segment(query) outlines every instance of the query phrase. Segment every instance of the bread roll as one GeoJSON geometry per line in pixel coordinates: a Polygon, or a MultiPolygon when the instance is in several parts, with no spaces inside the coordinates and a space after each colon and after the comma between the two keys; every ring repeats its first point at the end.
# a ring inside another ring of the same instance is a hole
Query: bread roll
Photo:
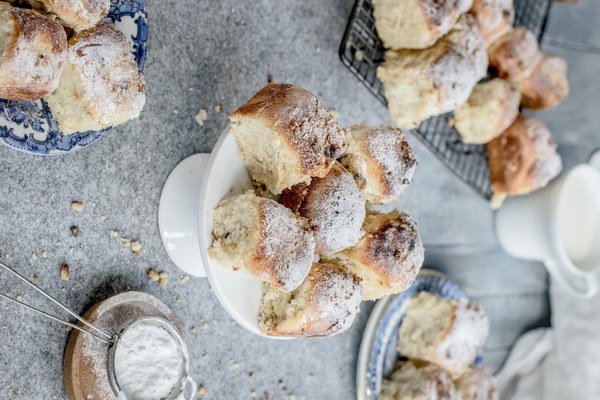
{"type": "Polygon", "coordinates": [[[474,20],[470,14],[465,14],[451,31],[430,48],[423,50],[408,50],[386,51],[384,64],[376,71],[383,84],[389,110],[393,118],[400,126],[409,128],[417,126],[420,122],[430,117],[454,110],[466,101],[476,83],[487,74],[487,58],[485,45],[474,20]]]}
{"type": "Polygon", "coordinates": [[[209,252],[210,257],[216,260],[225,267],[230,267],[236,270],[240,269],[288,292],[297,288],[306,276],[311,266],[315,247],[313,236],[305,219],[295,215],[288,209],[273,200],[258,197],[249,193],[241,195],[224,198],[215,210],[213,216],[213,242],[209,252]]]}
{"type": "Polygon", "coordinates": [[[45,12],[57,15],[64,25],[73,29],[79,31],[91,28],[97,24],[108,14],[110,7],[110,0],[27,0],[34,8],[43,9],[45,12]]]}
{"type": "Polygon", "coordinates": [[[77,33],[70,39],[66,64],[61,76],[58,90],[45,98],[63,134],[99,129],[120,124],[139,116],[145,102],[144,88],[145,82],[131,52],[131,48],[124,35],[111,24],[100,24],[93,28],[77,33]]]}
{"type": "Polygon", "coordinates": [[[364,197],[372,204],[386,204],[398,201],[405,189],[412,180],[417,164],[415,156],[402,130],[388,125],[383,125],[373,128],[362,125],[358,125],[350,128],[348,136],[348,147],[340,161],[353,175],[364,197]]]}
{"type": "Polygon", "coordinates": [[[490,66],[496,69],[499,77],[505,79],[513,81],[518,81],[528,76],[540,60],[541,57],[537,40],[534,34],[525,27],[518,27],[512,29],[494,42],[488,49],[489,61],[490,66]]]}
{"type": "Polygon", "coordinates": [[[408,214],[395,210],[387,214],[383,214],[369,209],[363,227],[366,233],[355,246],[324,258],[338,263],[361,279],[362,293],[363,300],[375,300],[389,294],[401,293],[413,284],[424,261],[424,250],[420,236],[417,230],[417,225],[408,214]]]}
{"type": "Polygon", "coordinates": [[[323,263],[314,263],[308,275],[301,285],[291,293],[287,293],[270,284],[264,284],[264,292],[260,308],[259,325],[262,333],[269,336],[306,337],[323,337],[330,336],[343,332],[349,328],[358,312],[361,299],[361,288],[358,278],[334,265],[323,263]]]}
{"type": "Polygon", "coordinates": [[[488,158],[490,170],[490,178],[492,189],[499,203],[504,196],[523,194],[544,187],[550,180],[558,175],[562,168],[561,159],[556,150],[557,146],[553,140],[550,132],[544,123],[536,119],[520,114],[515,121],[504,133],[487,144],[488,158]]]}
{"type": "Polygon", "coordinates": [[[515,12],[513,4],[513,0],[473,0],[471,11],[476,20],[485,42],[488,46],[510,30],[514,22],[515,12]]]}
{"type": "Polygon", "coordinates": [[[435,365],[412,360],[399,361],[396,368],[388,378],[383,380],[380,393],[377,398],[379,400],[460,400],[460,392],[457,391],[453,382],[449,374],[439,367],[435,365]]]}
{"type": "Polygon", "coordinates": [[[288,84],[273,84],[268,85],[230,116],[231,126],[230,131],[234,135],[239,151],[245,162],[250,175],[255,182],[266,186],[267,190],[274,194],[279,194],[284,189],[299,183],[309,183],[311,177],[325,177],[334,161],[341,156],[346,147],[344,130],[340,129],[335,119],[323,106],[319,99],[307,90],[288,84]]]}
{"type": "Polygon", "coordinates": [[[373,14],[378,35],[386,48],[397,49],[421,49],[429,47],[450,30],[456,23],[459,17],[471,8],[473,0],[449,0],[445,1],[427,0],[373,0],[373,14]]]}
{"type": "Polygon", "coordinates": [[[480,306],[463,299],[444,299],[423,291],[412,297],[409,302],[399,331],[398,350],[403,356],[435,363],[444,369],[455,379],[461,376],[475,360],[489,333],[489,322],[487,316],[480,306]]]}
{"type": "Polygon", "coordinates": [[[569,92],[569,87],[567,79],[567,65],[564,59],[558,56],[543,53],[541,60],[533,70],[530,75],[519,83],[519,88],[522,94],[522,105],[531,110],[537,111],[549,109],[553,108],[565,99],[569,92]]]}
{"type": "Polygon", "coordinates": [[[454,384],[462,396],[462,400],[498,400],[499,397],[495,379],[490,374],[487,367],[481,365],[471,366],[454,384]]]}
{"type": "Polygon", "coordinates": [[[455,113],[455,128],[460,134],[465,143],[484,144],[498,136],[510,126],[518,116],[521,96],[516,84],[498,78],[476,85],[467,102],[459,107],[455,113]]]}
{"type": "Polygon", "coordinates": [[[59,23],[32,10],[16,8],[4,2],[0,2],[0,67],[0,98],[18,101],[32,101],[37,100],[54,91],[59,83],[59,77],[63,68],[67,51],[67,39],[65,31],[59,23]]]}
{"type": "Polygon", "coordinates": [[[283,191],[279,202],[301,216],[307,218],[314,233],[316,245],[315,253],[335,253],[356,244],[362,235],[362,225],[364,221],[366,212],[366,204],[351,174],[346,171],[337,161],[326,176],[322,178],[312,178],[310,185],[301,183],[283,191]]]}

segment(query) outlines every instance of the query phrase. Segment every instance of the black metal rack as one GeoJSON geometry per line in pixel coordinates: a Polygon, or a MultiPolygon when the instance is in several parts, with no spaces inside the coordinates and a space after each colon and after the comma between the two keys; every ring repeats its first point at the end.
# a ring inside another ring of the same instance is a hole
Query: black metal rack
{"type": "MultiPolygon", "coordinates": [[[[424,120],[420,126],[412,131],[439,159],[459,177],[486,199],[491,199],[492,193],[489,178],[486,147],[482,145],[464,144],[458,133],[451,125],[450,120],[454,118],[452,112],[424,120]]],[[[354,6],[340,47],[339,54],[342,61],[350,70],[383,104],[387,105],[382,84],[376,74],[376,69],[384,60],[385,49],[376,32],[372,10],[371,0],[357,0],[354,6]]],[[[537,35],[540,40],[543,36],[552,0],[514,0],[515,14],[515,26],[524,26],[537,35]]]]}

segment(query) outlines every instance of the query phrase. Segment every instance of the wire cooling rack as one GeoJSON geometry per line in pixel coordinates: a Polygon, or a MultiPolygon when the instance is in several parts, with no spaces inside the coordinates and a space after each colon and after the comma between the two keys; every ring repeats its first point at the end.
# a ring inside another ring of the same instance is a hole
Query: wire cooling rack
{"type": "MultiPolygon", "coordinates": [[[[438,116],[433,117],[421,123],[419,127],[412,131],[449,169],[485,198],[489,200],[492,195],[486,149],[485,145],[464,144],[456,130],[449,125],[453,117],[453,112],[438,116]]],[[[376,74],[376,69],[384,60],[385,49],[376,32],[372,10],[371,0],[356,0],[340,47],[339,54],[342,61],[350,70],[383,104],[387,105],[382,84],[376,74]]],[[[539,40],[543,36],[552,0],[514,0],[515,14],[515,26],[524,26],[536,34],[539,40]]]]}

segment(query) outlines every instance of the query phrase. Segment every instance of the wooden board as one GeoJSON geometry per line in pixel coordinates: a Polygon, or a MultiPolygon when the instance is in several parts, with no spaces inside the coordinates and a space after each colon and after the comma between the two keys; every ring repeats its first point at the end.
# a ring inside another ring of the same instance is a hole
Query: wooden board
{"type": "MultiPolygon", "coordinates": [[[[70,335],[67,344],[64,357],[64,384],[69,400],[117,400],[109,384],[106,367],[107,345],[89,335],[73,330],[70,335]]],[[[112,297],[93,306],[83,316],[88,322],[109,334],[115,332],[119,327],[132,318],[149,315],[162,317],[168,320],[181,330],[175,317],[166,305],[156,298],[148,294],[139,292],[126,292],[112,297]]]]}

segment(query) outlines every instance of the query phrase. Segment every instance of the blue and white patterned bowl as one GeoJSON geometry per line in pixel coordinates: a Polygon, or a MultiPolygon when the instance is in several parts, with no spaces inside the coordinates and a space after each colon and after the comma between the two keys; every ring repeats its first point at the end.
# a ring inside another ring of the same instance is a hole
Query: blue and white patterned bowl
{"type": "MultiPolygon", "coordinates": [[[[408,299],[420,291],[426,291],[438,296],[449,299],[456,298],[468,298],[467,294],[456,284],[443,274],[430,270],[423,270],[416,282],[405,292],[395,296],[389,296],[379,301],[372,311],[363,336],[357,367],[357,396],[359,400],[376,400],[381,387],[382,380],[391,374],[399,358],[397,348],[398,332],[405,313],[408,299]]],[[[480,353],[474,364],[481,364],[483,360],[483,354],[480,353]]]]}
{"type": "MultiPolygon", "coordinates": [[[[88,145],[96,140],[112,127],[110,127],[97,131],[76,132],[70,135],[63,135],[44,100],[29,102],[22,102],[0,99],[0,142],[22,151],[42,155],[59,155],[78,150],[88,145]]],[[[131,45],[134,56],[140,70],[143,70],[146,56],[146,46],[148,38],[148,29],[146,5],[146,0],[111,0],[111,5],[109,13],[104,21],[108,23],[112,23],[125,34],[131,45]]]]}

